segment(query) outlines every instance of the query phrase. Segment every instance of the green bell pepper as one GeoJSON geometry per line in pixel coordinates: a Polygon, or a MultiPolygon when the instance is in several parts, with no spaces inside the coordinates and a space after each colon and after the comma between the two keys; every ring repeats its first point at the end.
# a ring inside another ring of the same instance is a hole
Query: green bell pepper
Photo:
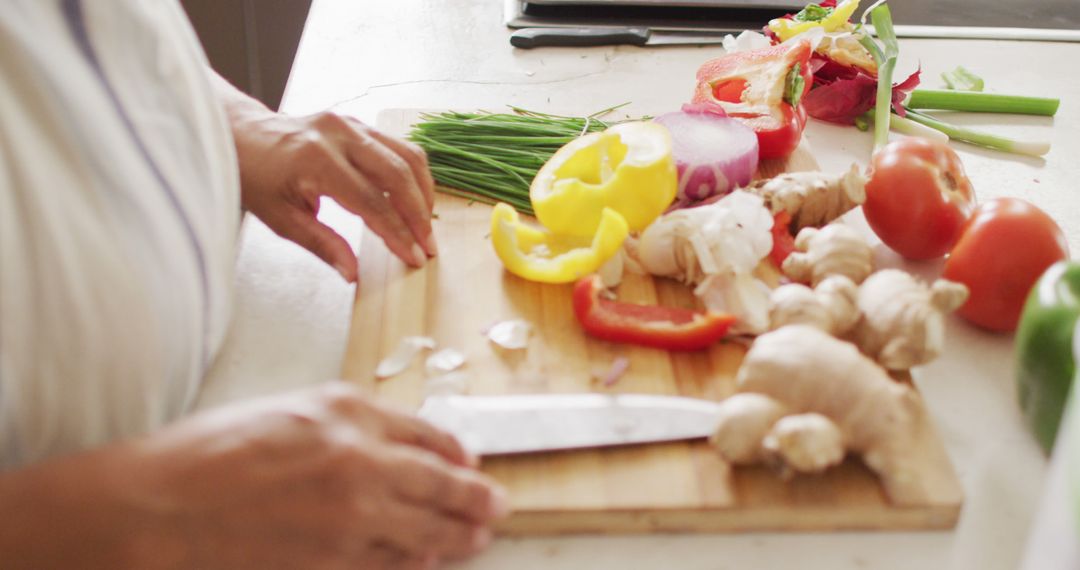
{"type": "Polygon", "coordinates": [[[1053,265],[1041,276],[1027,298],[1016,336],[1016,371],[1020,405],[1028,423],[1045,452],[1049,454],[1053,446],[1076,369],[1076,362],[1073,356],[1073,338],[1080,312],[1080,263],[1064,261],[1053,265]]]}

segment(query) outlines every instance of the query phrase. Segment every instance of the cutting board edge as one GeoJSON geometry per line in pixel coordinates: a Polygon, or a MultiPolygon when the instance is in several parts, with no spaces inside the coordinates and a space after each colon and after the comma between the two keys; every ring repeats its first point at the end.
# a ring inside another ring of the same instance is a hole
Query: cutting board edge
{"type": "Polygon", "coordinates": [[[626,510],[590,511],[537,511],[517,512],[496,527],[497,535],[509,537],[576,535],[584,534],[605,535],[647,534],[656,532],[695,534],[754,532],[911,531],[939,531],[952,530],[958,522],[962,505],[955,503],[912,507],[896,507],[838,511],[834,507],[786,508],[772,508],[678,509],[646,511],[626,510]]]}

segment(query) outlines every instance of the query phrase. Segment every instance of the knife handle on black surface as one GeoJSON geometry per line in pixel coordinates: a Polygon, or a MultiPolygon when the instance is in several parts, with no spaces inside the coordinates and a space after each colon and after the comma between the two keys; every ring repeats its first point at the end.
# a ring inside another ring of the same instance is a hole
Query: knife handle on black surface
{"type": "Polygon", "coordinates": [[[515,31],[510,37],[510,43],[515,47],[526,49],[541,47],[582,47],[612,45],[632,45],[643,46],[647,43],[650,33],[649,29],[641,27],[633,28],[525,28],[515,31]]]}

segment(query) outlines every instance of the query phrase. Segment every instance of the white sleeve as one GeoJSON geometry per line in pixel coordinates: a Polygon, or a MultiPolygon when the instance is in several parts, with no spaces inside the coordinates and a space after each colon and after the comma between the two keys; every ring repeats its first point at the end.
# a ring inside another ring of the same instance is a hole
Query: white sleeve
{"type": "Polygon", "coordinates": [[[205,62],[174,2],[130,0],[81,3],[82,12],[65,9],[70,3],[6,0],[0,14],[0,430],[0,470],[146,433],[181,415],[202,380],[208,362],[226,330],[238,219],[238,178],[227,125],[207,83],[205,62]]]}

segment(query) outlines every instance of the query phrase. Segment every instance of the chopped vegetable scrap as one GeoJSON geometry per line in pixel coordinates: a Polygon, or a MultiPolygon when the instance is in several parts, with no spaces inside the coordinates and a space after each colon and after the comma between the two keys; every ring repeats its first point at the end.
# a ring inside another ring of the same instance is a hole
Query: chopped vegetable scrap
{"type": "Polygon", "coordinates": [[[468,390],[468,377],[464,372],[458,371],[453,371],[429,377],[425,384],[425,396],[444,396],[465,394],[468,390]]]}
{"type": "MultiPolygon", "coordinates": [[[[804,104],[808,115],[816,119],[843,124],[852,124],[860,117],[875,106],[878,82],[878,65],[871,53],[864,45],[865,33],[850,21],[859,5],[859,0],[846,0],[838,4],[832,0],[817,4],[810,4],[801,12],[770,21],[764,32],[776,43],[802,38],[811,39],[816,45],[809,62],[813,76],[813,88],[805,95],[804,104]]],[[[892,98],[902,116],[904,112],[900,104],[911,90],[920,83],[917,71],[906,80],[893,86],[892,98]]]]}
{"type": "Polygon", "coordinates": [[[792,14],[770,21],[767,26],[767,30],[780,40],[784,41],[815,28],[819,28],[827,33],[842,31],[849,31],[851,27],[849,21],[859,4],[859,0],[845,0],[838,5],[835,0],[826,0],[818,4],[812,3],[796,14],[792,14]]]}
{"type": "Polygon", "coordinates": [[[509,350],[519,350],[527,347],[532,328],[528,322],[520,319],[512,319],[499,322],[490,327],[486,333],[489,340],[496,345],[509,350]]]}
{"type": "Polygon", "coordinates": [[[760,159],[783,158],[789,155],[799,143],[806,120],[806,112],[801,100],[813,82],[809,61],[812,49],[809,41],[797,41],[755,50],[730,53],[704,63],[697,72],[698,85],[692,101],[698,103],[715,103],[722,107],[728,115],[743,122],[754,130],[758,138],[760,159]]]}
{"type": "Polygon", "coordinates": [[[455,370],[461,367],[465,362],[465,355],[456,349],[448,348],[444,348],[430,355],[426,360],[425,367],[429,375],[433,375],[444,374],[455,370]]]}
{"type": "Polygon", "coordinates": [[[580,280],[575,286],[573,294],[573,306],[576,317],[588,335],[609,341],[628,343],[670,350],[697,350],[713,345],[725,336],[735,317],[709,311],[697,311],[683,308],[633,304],[606,299],[601,295],[605,290],[599,276],[593,275],[580,280]]]}
{"type": "Polygon", "coordinates": [[[602,211],[599,224],[591,238],[554,234],[544,229],[531,226],[522,222],[517,212],[509,205],[500,203],[492,211],[491,240],[496,253],[508,271],[527,280],[549,283],[569,283],[598,270],[604,263],[618,252],[629,231],[625,219],[613,210],[606,208],[602,211]]]}
{"type": "Polygon", "coordinates": [[[605,387],[610,387],[615,385],[624,376],[630,365],[630,360],[624,356],[617,356],[612,361],[610,365],[607,369],[597,369],[593,371],[593,377],[598,380],[601,385],[605,387]]]}
{"type": "Polygon", "coordinates": [[[792,221],[791,214],[786,211],[780,211],[774,215],[774,223],[772,228],[773,246],[769,255],[771,260],[776,267],[781,267],[790,254],[795,251],[794,237],[791,232],[790,228],[792,221]]]}
{"type": "Polygon", "coordinates": [[[984,88],[984,82],[982,78],[962,66],[957,66],[954,70],[942,72],[941,76],[948,89],[963,91],[981,92],[984,88]]]}
{"type": "Polygon", "coordinates": [[[409,367],[415,357],[424,349],[433,350],[436,346],[435,340],[429,337],[415,336],[406,336],[399,343],[392,352],[377,365],[375,372],[376,378],[383,379],[389,378],[402,372],[409,367]]]}

